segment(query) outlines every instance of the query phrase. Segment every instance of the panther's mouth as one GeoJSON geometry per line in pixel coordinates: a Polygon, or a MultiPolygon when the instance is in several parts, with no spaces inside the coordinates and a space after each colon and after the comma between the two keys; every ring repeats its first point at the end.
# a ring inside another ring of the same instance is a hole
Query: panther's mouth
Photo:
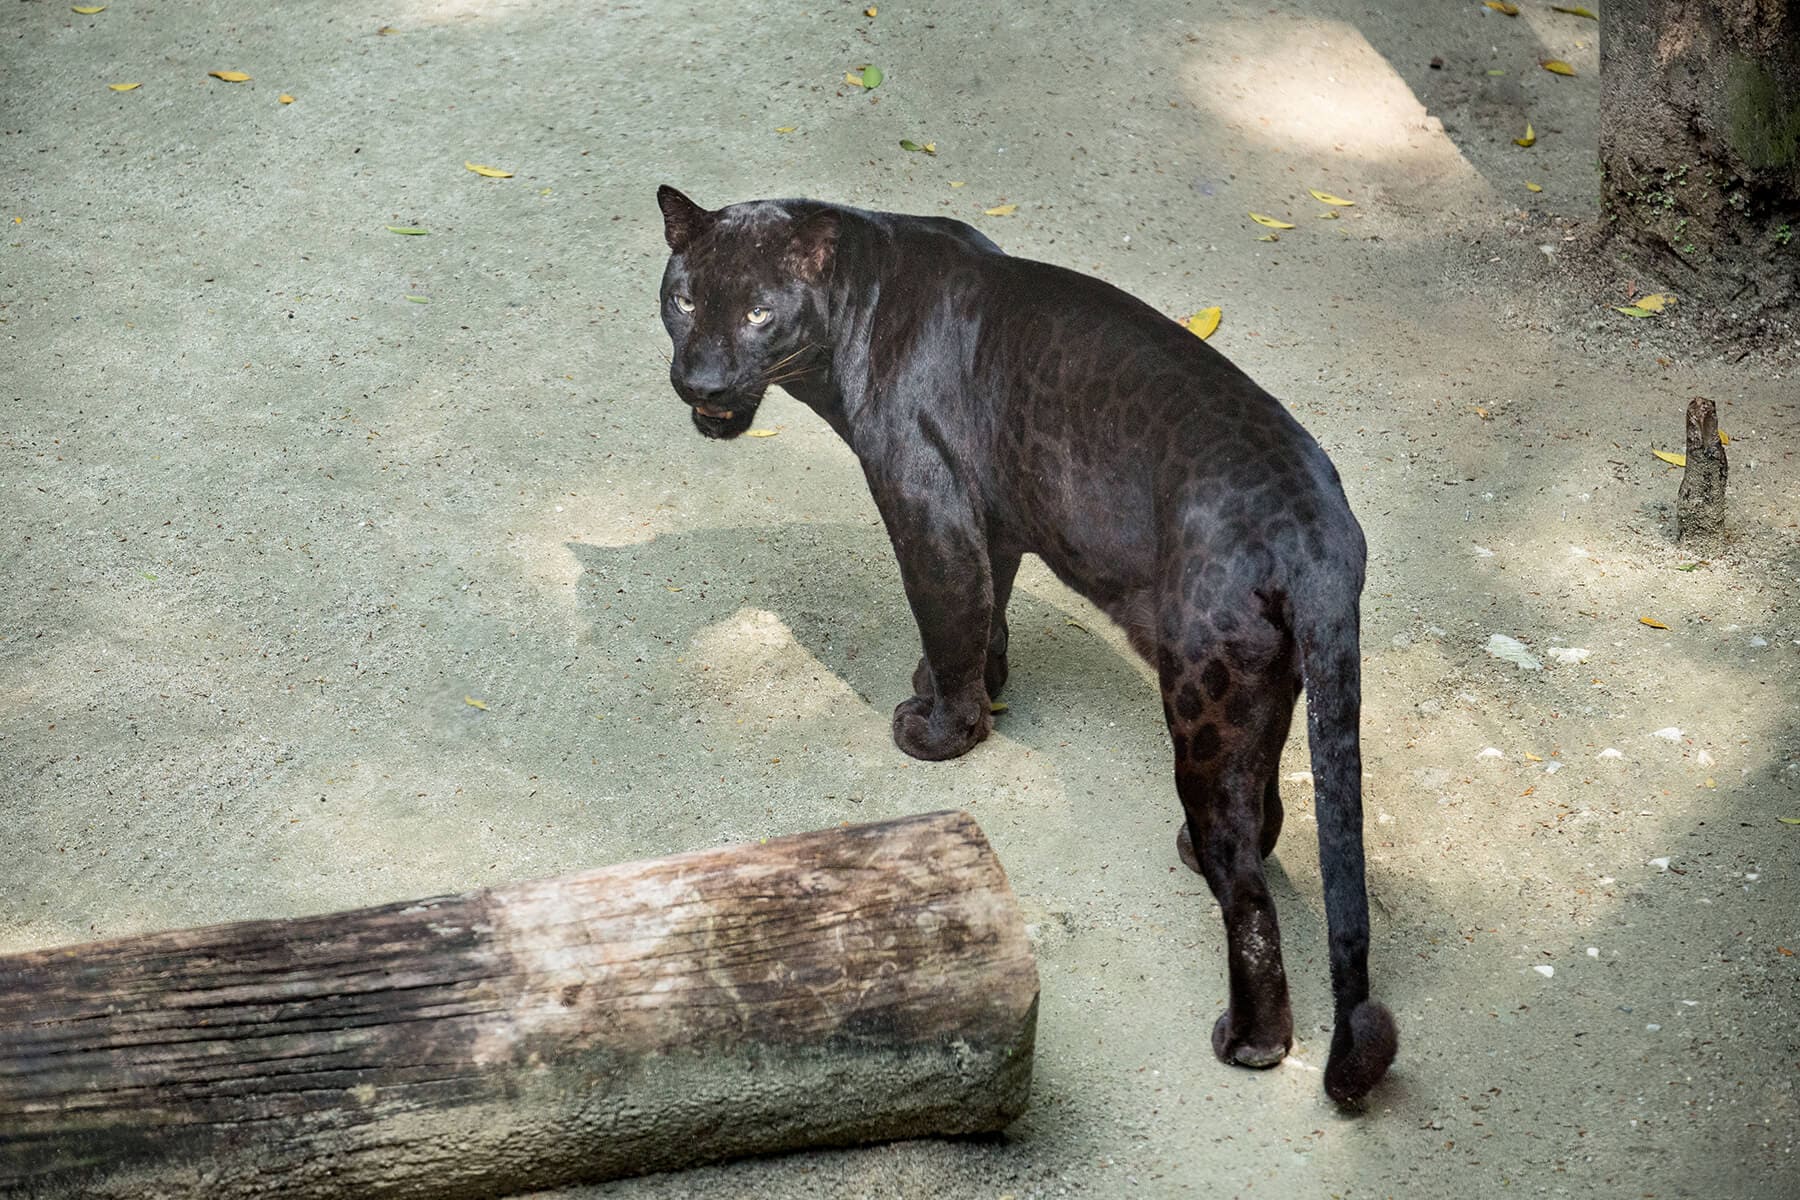
{"type": "Polygon", "coordinates": [[[723,409],[710,405],[698,404],[693,406],[696,411],[710,418],[717,420],[730,420],[734,415],[734,409],[723,409]]]}
{"type": "Polygon", "coordinates": [[[690,416],[697,430],[703,435],[711,438],[726,439],[736,437],[750,427],[758,406],[754,401],[747,404],[740,402],[729,407],[713,404],[695,404],[690,406],[690,416]]]}

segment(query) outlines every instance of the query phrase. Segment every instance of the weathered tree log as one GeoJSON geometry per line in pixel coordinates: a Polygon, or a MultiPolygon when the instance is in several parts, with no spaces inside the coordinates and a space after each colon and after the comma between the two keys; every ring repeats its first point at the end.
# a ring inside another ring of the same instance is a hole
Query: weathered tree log
{"type": "Polygon", "coordinates": [[[1002,1128],[1024,1108],[1029,1084],[1038,988],[1035,964],[1004,871],[968,814],[940,813],[594,870],[571,877],[305,919],[256,921],[0,957],[0,1196],[49,1198],[486,1197],[791,1148],[1002,1128]]]}
{"type": "Polygon", "coordinates": [[[1686,451],[1684,474],[1677,494],[1678,541],[1692,544],[1715,543],[1722,537],[1725,528],[1728,461],[1726,450],[1719,437],[1715,406],[1708,398],[1694,397],[1688,407],[1686,417],[1686,451]]]}

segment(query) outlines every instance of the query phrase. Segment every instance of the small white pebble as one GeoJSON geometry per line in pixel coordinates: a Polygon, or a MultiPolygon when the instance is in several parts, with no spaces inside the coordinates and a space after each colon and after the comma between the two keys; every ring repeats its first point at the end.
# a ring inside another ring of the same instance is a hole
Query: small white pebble
{"type": "Polygon", "coordinates": [[[1494,557],[1495,551],[1474,544],[1471,548],[1476,557],[1485,558],[1494,557]]]}
{"type": "Polygon", "coordinates": [[[1577,647],[1562,647],[1553,645],[1548,648],[1547,653],[1555,661],[1561,665],[1577,665],[1588,660],[1591,656],[1591,650],[1577,647]]]}
{"type": "MultiPolygon", "coordinates": [[[[1591,557],[1591,553],[1584,548],[1577,546],[1571,545],[1567,548],[1571,557],[1587,558],[1591,557]]],[[[1584,494],[1581,498],[1584,502],[1588,500],[1588,496],[1584,494]]]]}
{"type": "Polygon", "coordinates": [[[1649,859],[1647,864],[1656,868],[1661,871],[1667,871],[1669,866],[1670,858],[1666,856],[1649,859]]]}
{"type": "Polygon", "coordinates": [[[1554,966],[1547,964],[1537,964],[1533,969],[1541,975],[1547,978],[1553,977],[1555,973],[1554,966]]]}
{"type": "Polygon", "coordinates": [[[1476,758],[1504,758],[1505,756],[1503,752],[1497,748],[1490,746],[1478,752],[1476,758]]]}
{"type": "Polygon", "coordinates": [[[1590,946],[1586,948],[1586,955],[1591,958],[1598,958],[1600,953],[1597,947],[1590,946]]]}
{"type": "Polygon", "coordinates": [[[1623,759],[1623,753],[1615,748],[1608,747],[1600,752],[1597,757],[1603,759],[1623,759]]]}
{"type": "Polygon", "coordinates": [[[1680,1002],[1685,1006],[1690,1007],[1698,1006],[1699,1002],[1691,1000],[1685,999],[1680,1002]]]}
{"type": "Polygon", "coordinates": [[[1557,762],[1550,762],[1544,765],[1544,772],[1547,774],[1554,774],[1562,768],[1562,764],[1557,762]]]}
{"type": "Polygon", "coordinates": [[[1754,882],[1760,879],[1760,872],[1748,872],[1743,876],[1747,881],[1754,882]]]}
{"type": "Polygon", "coordinates": [[[1645,1030],[1652,1033],[1659,1032],[1661,1028],[1661,1025],[1656,1023],[1649,1023],[1645,1025],[1645,1030]]]}
{"type": "Polygon", "coordinates": [[[1597,882],[1597,886],[1608,886],[1616,881],[1614,877],[1610,876],[1602,876],[1597,882]]]}
{"type": "Polygon", "coordinates": [[[1715,765],[1716,759],[1705,750],[1700,750],[1696,757],[1696,762],[1699,766],[1708,767],[1715,765]]]}
{"type": "Polygon", "coordinates": [[[1394,819],[1392,815],[1386,812],[1380,812],[1376,822],[1380,825],[1387,825],[1393,823],[1394,819]]]}
{"type": "Polygon", "coordinates": [[[1286,776],[1287,781],[1298,783],[1312,784],[1315,780],[1311,771],[1297,771],[1286,776]]]}
{"type": "Polygon", "coordinates": [[[1760,635],[1753,635],[1749,640],[1750,646],[1759,648],[1768,646],[1768,641],[1760,635]]]}
{"type": "Polygon", "coordinates": [[[1679,727],[1669,726],[1652,732],[1651,736],[1672,742],[1679,742],[1683,736],[1683,732],[1679,727]]]}

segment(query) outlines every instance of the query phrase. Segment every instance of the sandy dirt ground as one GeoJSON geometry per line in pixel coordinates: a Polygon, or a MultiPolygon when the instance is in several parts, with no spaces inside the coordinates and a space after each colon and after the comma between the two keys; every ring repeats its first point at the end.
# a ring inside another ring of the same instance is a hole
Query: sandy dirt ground
{"type": "Polygon", "coordinates": [[[1555,261],[1594,212],[1597,26],[1530,0],[1514,20],[1475,4],[1054,0],[1044,3],[725,3],[409,0],[245,4],[120,0],[93,17],[51,1],[13,4],[0,39],[0,547],[0,952],[231,919],[322,912],[925,809],[967,808],[1008,867],[1040,954],[1042,1005],[1033,1107],[1004,1137],[799,1154],[562,1193],[574,1197],[1498,1196],[1789,1197],[1800,1194],[1800,825],[1800,574],[1792,362],[1723,352],[1673,314],[1637,321],[1611,310],[1658,281],[1617,277],[1600,296],[1564,284],[1555,261]],[[1375,988],[1401,1021],[1402,1056],[1364,1114],[1340,1112],[1320,1088],[1330,1006],[1306,758],[1298,735],[1282,765],[1291,816],[1273,865],[1300,1041],[1284,1067],[1254,1074],[1217,1064],[1206,1036],[1226,997],[1217,908],[1173,852],[1178,812],[1153,680],[1103,618],[1028,560],[1012,608],[1012,679],[994,737],[958,762],[914,763],[888,737],[918,646],[884,534],[849,451],[803,406],[774,393],[758,421],[778,436],[720,444],[698,438],[668,387],[655,287],[666,255],[652,193],[670,181],[706,204],[783,194],[970,219],[1012,251],[1099,273],[1176,317],[1221,304],[1217,346],[1290,404],[1336,459],[1373,550],[1364,611],[1366,801],[1375,988]],[[1673,506],[1685,403],[1712,396],[1731,440],[1732,545],[1699,555],[1674,543],[1673,506]],[[1528,671],[1483,650],[1494,633],[1519,639],[1545,666],[1528,671]],[[887,74],[873,94],[840,82],[864,62],[887,74]],[[1269,243],[1249,210],[1294,223],[1269,243]],[[1354,200],[1330,220],[1312,187],[1354,200]]]}

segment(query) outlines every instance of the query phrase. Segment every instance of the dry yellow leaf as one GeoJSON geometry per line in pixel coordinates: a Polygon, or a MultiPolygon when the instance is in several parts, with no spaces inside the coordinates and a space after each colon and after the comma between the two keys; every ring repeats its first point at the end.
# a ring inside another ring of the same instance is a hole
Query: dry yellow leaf
{"type": "Polygon", "coordinates": [[[989,700],[989,710],[991,714],[997,714],[1007,712],[1009,707],[1007,702],[989,700]]]}
{"type": "Polygon", "coordinates": [[[1578,6],[1565,6],[1551,5],[1553,11],[1563,13],[1594,20],[1598,20],[1597,15],[1584,7],[1578,6]]]}
{"type": "Polygon", "coordinates": [[[956,180],[958,181],[950,181],[948,185],[952,188],[960,188],[966,185],[966,181],[956,180]]]}
{"type": "Polygon", "coordinates": [[[1316,189],[1309,189],[1310,194],[1316,199],[1324,203],[1335,206],[1344,207],[1354,206],[1354,202],[1316,189]]]}
{"type": "Polygon", "coordinates": [[[788,134],[794,132],[797,127],[789,125],[790,126],[775,127],[774,132],[778,134],[788,134]]]}
{"type": "Polygon", "coordinates": [[[1645,616],[1639,617],[1639,623],[1648,627],[1661,630],[1667,630],[1669,627],[1664,623],[1654,618],[1645,616]]]}
{"type": "Polygon", "coordinates": [[[378,36],[387,36],[396,34],[400,31],[394,27],[385,25],[378,28],[376,32],[378,36]]]}
{"type": "Polygon", "coordinates": [[[1295,225],[1267,216],[1250,211],[1249,216],[1256,223],[1275,229],[1294,229],[1295,225]]]}
{"type": "Polygon", "coordinates": [[[846,72],[844,76],[845,83],[851,85],[859,87],[863,86],[863,80],[861,74],[854,72],[846,72]]]}
{"type": "Polygon", "coordinates": [[[110,89],[116,92],[125,92],[137,89],[141,84],[137,82],[131,82],[129,83],[121,83],[108,85],[110,89]]]}
{"type": "Polygon", "coordinates": [[[878,12],[877,6],[870,6],[864,10],[864,15],[869,18],[874,18],[877,16],[878,12]]]}
{"type": "Polygon", "coordinates": [[[1195,313],[1181,323],[1202,340],[1209,338],[1218,327],[1222,316],[1222,309],[1218,306],[1211,306],[1195,313]]]}
{"type": "Polygon", "coordinates": [[[1536,139],[1535,132],[1530,122],[1528,120],[1527,129],[1522,137],[1513,139],[1515,144],[1521,147],[1528,148],[1535,144],[1536,139]]]}
{"type": "Polygon", "coordinates": [[[1651,312],[1660,313],[1669,305],[1675,303],[1678,298],[1672,294],[1662,293],[1655,293],[1638,299],[1634,302],[1636,306],[1651,312]]]}
{"type": "Polygon", "coordinates": [[[228,70],[226,71],[214,71],[207,73],[211,76],[227,82],[244,82],[253,79],[250,75],[240,71],[228,70]]]}
{"type": "Polygon", "coordinates": [[[983,210],[985,215],[996,216],[1005,216],[1013,214],[1016,210],[1018,206],[1017,204],[1003,204],[983,210]]]}
{"type": "Polygon", "coordinates": [[[1480,420],[1491,420],[1491,414],[1486,408],[1479,406],[1474,406],[1473,410],[1480,420]]]}
{"type": "Polygon", "coordinates": [[[487,703],[481,700],[476,699],[469,695],[465,695],[464,700],[465,705],[484,711],[488,709],[487,703]]]}
{"type": "Polygon", "coordinates": [[[284,93],[278,96],[278,103],[285,105],[291,104],[295,102],[295,97],[290,94],[284,93]]]}
{"type": "Polygon", "coordinates": [[[1279,242],[1279,235],[1275,233],[1271,233],[1255,239],[1260,242],[1279,242]]]}
{"type": "Polygon", "coordinates": [[[1546,70],[1564,76],[1575,76],[1576,72],[1566,61],[1554,60],[1540,60],[1540,66],[1546,70]]]}
{"type": "Polygon", "coordinates": [[[1527,761],[1534,762],[1541,762],[1545,759],[1530,752],[1525,752],[1524,756],[1527,761]]]}
{"type": "Polygon", "coordinates": [[[1653,456],[1676,467],[1685,467],[1686,463],[1685,454],[1667,452],[1660,450],[1652,450],[1653,456]]]}
{"type": "Polygon", "coordinates": [[[745,431],[744,436],[756,438],[767,438],[777,436],[779,431],[775,429],[761,428],[754,428],[745,431]]]}
{"type": "Polygon", "coordinates": [[[85,15],[93,15],[105,11],[107,5],[89,6],[77,5],[71,7],[71,11],[78,14],[85,15]]]}
{"type": "Polygon", "coordinates": [[[1526,181],[1525,186],[1528,191],[1535,193],[1541,193],[1543,189],[1540,185],[1530,181],[1526,181]]]}
{"type": "Polygon", "coordinates": [[[501,169],[465,161],[465,169],[484,177],[493,178],[512,178],[514,173],[501,169]]]}
{"type": "Polygon", "coordinates": [[[1721,445],[1729,446],[1731,440],[1728,434],[1724,430],[1719,430],[1718,435],[1721,445]]]}
{"type": "Polygon", "coordinates": [[[1330,219],[1335,220],[1340,218],[1339,212],[1334,209],[1330,209],[1318,214],[1316,219],[1330,219]]]}
{"type": "Polygon", "coordinates": [[[1484,0],[1485,6],[1493,10],[1503,13],[1504,15],[1516,17],[1519,13],[1518,7],[1507,0],[1484,0]]]}

